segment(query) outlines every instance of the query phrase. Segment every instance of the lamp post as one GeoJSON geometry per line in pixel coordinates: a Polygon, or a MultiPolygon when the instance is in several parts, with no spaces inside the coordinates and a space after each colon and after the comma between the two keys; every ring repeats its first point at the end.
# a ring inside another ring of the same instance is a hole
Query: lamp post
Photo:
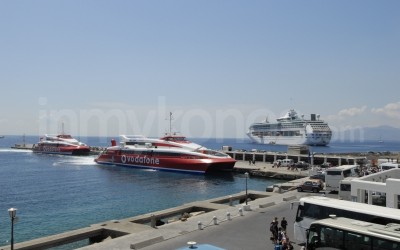
{"type": "Polygon", "coordinates": [[[14,221],[16,217],[16,215],[17,209],[15,208],[12,208],[8,209],[8,210],[11,220],[11,250],[15,249],[14,248],[14,232],[13,234],[14,228],[14,221]]]}
{"type": "Polygon", "coordinates": [[[246,185],[246,193],[245,200],[247,206],[248,204],[248,187],[247,182],[248,180],[249,174],[247,171],[245,174],[246,183],[245,181],[246,185]]]}

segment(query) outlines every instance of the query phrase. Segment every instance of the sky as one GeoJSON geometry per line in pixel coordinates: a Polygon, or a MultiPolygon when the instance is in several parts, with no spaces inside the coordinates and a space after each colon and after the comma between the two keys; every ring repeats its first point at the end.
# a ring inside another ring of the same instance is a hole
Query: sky
{"type": "Polygon", "coordinates": [[[0,0],[0,84],[1,88],[0,109],[0,135],[36,135],[64,132],[79,136],[113,136],[123,134],[143,134],[149,136],[159,136],[169,130],[168,114],[173,113],[172,129],[191,137],[244,138],[250,124],[268,118],[271,122],[292,108],[309,119],[310,114],[318,114],[337,132],[349,128],[384,126],[400,127],[400,1],[394,0],[377,1],[363,0],[246,1],[210,0],[195,1],[181,0],[160,1],[50,0],[20,1],[0,0]]]}

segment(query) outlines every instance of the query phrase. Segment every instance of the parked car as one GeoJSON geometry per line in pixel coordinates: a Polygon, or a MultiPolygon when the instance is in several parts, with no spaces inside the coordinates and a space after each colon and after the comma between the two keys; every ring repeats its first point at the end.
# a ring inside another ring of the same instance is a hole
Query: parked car
{"type": "Polygon", "coordinates": [[[299,161],[295,164],[296,166],[296,167],[300,169],[307,170],[309,168],[309,164],[303,161],[299,161]]]}
{"type": "Polygon", "coordinates": [[[297,187],[297,191],[299,192],[308,191],[313,191],[311,192],[317,193],[323,190],[323,185],[322,181],[318,180],[309,180],[304,182],[297,187]]]}
{"type": "Polygon", "coordinates": [[[319,166],[322,168],[328,168],[332,167],[332,164],[329,162],[325,162],[319,166]]]}

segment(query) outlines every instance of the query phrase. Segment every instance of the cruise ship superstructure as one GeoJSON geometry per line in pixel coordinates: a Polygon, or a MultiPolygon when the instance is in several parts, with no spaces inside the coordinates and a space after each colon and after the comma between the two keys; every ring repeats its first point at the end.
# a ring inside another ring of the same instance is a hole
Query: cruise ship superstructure
{"type": "Polygon", "coordinates": [[[259,123],[255,123],[250,126],[247,134],[253,142],[261,144],[297,145],[309,145],[324,146],[330,143],[332,132],[328,124],[322,120],[319,119],[319,115],[311,114],[311,119],[305,120],[303,114],[300,118],[295,110],[291,109],[282,117],[277,119],[277,123],[270,123],[267,119],[264,121],[259,123]]]}

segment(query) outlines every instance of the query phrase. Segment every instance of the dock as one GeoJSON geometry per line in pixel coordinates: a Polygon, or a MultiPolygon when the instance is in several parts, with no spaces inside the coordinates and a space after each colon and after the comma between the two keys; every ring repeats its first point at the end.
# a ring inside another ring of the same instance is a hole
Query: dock
{"type": "Polygon", "coordinates": [[[251,161],[267,163],[272,163],[278,160],[291,159],[295,162],[302,161],[310,163],[310,165],[321,165],[324,163],[329,163],[333,165],[333,166],[358,164],[363,162],[366,160],[366,156],[361,156],[354,154],[301,154],[282,152],[272,152],[250,151],[242,151],[238,150],[228,151],[224,150],[223,152],[229,155],[233,158],[239,161],[251,161]]]}
{"type": "Polygon", "coordinates": [[[249,162],[245,161],[237,161],[234,168],[234,172],[244,173],[248,172],[250,176],[270,178],[278,179],[283,180],[293,180],[309,176],[309,170],[304,170],[300,169],[296,170],[290,170],[286,167],[282,167],[276,168],[272,163],[262,162],[257,162],[249,164],[249,162]]]}

